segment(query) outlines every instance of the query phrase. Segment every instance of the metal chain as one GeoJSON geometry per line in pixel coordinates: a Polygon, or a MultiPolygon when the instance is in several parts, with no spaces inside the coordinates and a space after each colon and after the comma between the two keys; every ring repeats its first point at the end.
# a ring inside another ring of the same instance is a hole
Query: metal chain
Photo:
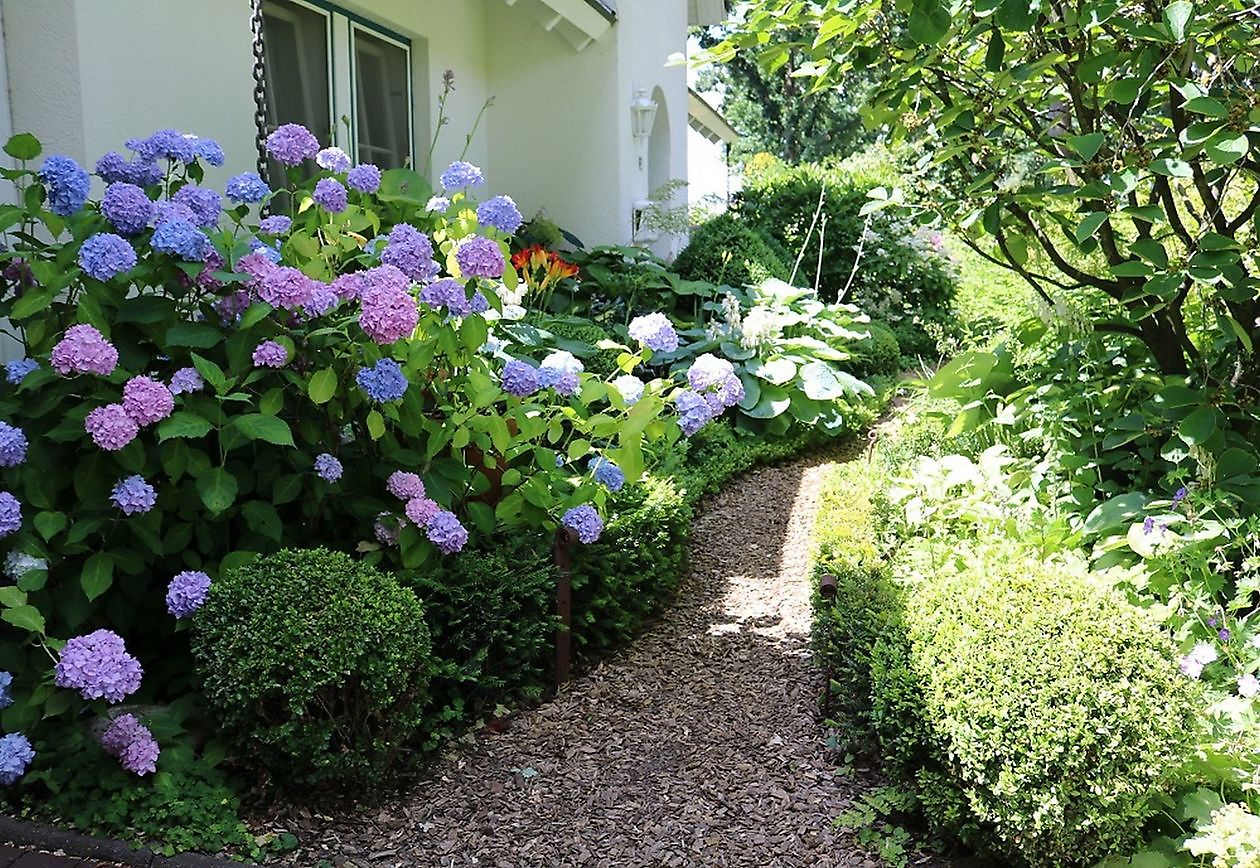
{"type": "Polygon", "coordinates": [[[266,149],[267,125],[266,75],[265,60],[264,23],[262,0],[251,0],[251,24],[252,38],[254,91],[257,161],[258,174],[266,181],[268,164],[266,149]]]}

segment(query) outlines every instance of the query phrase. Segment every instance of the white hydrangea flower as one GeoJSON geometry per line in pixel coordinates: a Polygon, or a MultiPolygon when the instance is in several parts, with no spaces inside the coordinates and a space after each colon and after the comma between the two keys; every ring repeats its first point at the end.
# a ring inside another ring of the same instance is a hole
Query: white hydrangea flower
{"type": "Polygon", "coordinates": [[[20,551],[10,551],[6,557],[4,566],[5,572],[12,580],[17,581],[31,571],[47,569],[47,561],[20,551]]]}

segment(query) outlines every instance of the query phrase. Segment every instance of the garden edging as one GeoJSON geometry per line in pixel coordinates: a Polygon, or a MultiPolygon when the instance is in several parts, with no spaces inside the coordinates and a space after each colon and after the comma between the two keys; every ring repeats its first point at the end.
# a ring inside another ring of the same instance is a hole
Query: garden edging
{"type": "Polygon", "coordinates": [[[31,847],[49,851],[62,851],[70,857],[107,860],[136,868],[237,868],[246,863],[190,852],[168,857],[144,848],[136,849],[121,840],[95,837],[0,815],[0,840],[18,846],[31,847]]]}

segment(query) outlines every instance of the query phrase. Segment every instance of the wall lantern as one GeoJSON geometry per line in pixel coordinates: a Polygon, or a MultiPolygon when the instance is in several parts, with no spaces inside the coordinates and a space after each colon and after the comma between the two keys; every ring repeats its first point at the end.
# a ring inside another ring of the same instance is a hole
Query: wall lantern
{"type": "Polygon", "coordinates": [[[638,141],[643,141],[650,137],[658,104],[649,97],[644,88],[638,87],[631,105],[632,123],[632,135],[638,141]]]}

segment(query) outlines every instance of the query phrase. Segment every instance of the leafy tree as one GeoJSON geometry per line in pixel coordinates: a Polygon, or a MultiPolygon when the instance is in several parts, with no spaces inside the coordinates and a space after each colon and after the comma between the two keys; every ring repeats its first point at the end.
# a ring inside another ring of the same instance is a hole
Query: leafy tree
{"type": "Polygon", "coordinates": [[[868,124],[887,125],[893,138],[921,143],[931,187],[922,201],[984,255],[1016,271],[1046,299],[1080,288],[1102,292],[1112,303],[1096,327],[1130,333],[1142,339],[1165,374],[1214,371],[1234,384],[1258,377],[1257,366],[1245,361],[1260,333],[1258,229],[1260,205],[1260,109],[1255,46],[1260,43],[1260,16],[1251,0],[952,0],[755,0],[709,56],[730,63],[755,58],[770,70],[785,57],[806,57],[797,72],[812,77],[814,92],[827,92],[877,64],[883,72],[865,110],[868,124]],[[1186,323],[1208,323],[1203,334],[1186,323]]]}
{"type": "MultiPolygon", "coordinates": [[[[848,155],[874,140],[875,134],[864,126],[859,108],[869,85],[870,75],[855,75],[807,100],[811,79],[798,76],[808,57],[797,45],[804,36],[803,30],[788,33],[788,41],[771,46],[763,56],[737,54],[729,63],[703,70],[698,82],[701,90],[716,90],[723,93],[722,113],[741,134],[741,140],[733,147],[733,156],[738,160],[760,152],[771,153],[790,164],[819,161],[828,157],[848,155]]],[[[701,47],[710,47],[721,42],[727,33],[722,27],[713,27],[700,34],[701,47]]]]}

